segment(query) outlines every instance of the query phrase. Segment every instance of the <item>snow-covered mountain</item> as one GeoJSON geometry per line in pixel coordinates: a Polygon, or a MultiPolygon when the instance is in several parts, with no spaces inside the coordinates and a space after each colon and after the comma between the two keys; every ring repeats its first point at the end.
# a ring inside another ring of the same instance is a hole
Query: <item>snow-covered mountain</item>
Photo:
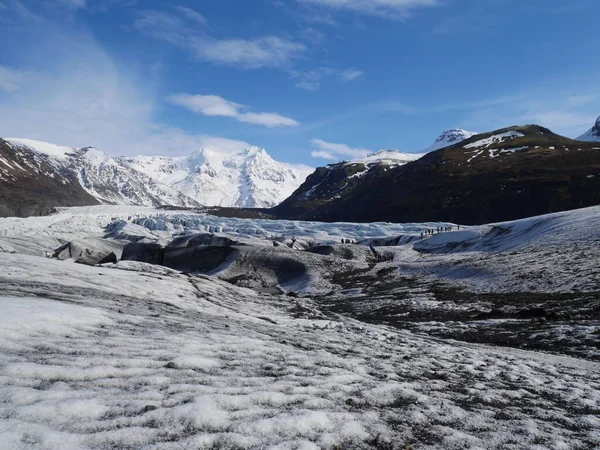
{"type": "Polygon", "coordinates": [[[577,138],[577,139],[581,141],[596,142],[600,142],[600,118],[599,116],[593,127],[585,133],[577,138]]]}
{"type": "Polygon", "coordinates": [[[202,205],[197,201],[147,175],[121,163],[118,159],[112,158],[103,152],[92,147],[76,148],[66,147],[28,139],[11,138],[5,140],[10,143],[15,150],[19,150],[21,155],[26,155],[34,161],[42,161],[50,165],[60,174],[68,174],[71,179],[77,180],[83,189],[102,203],[113,204],[131,204],[147,206],[155,206],[168,205],[186,207],[196,207],[202,205]]]}
{"type": "Polygon", "coordinates": [[[477,134],[478,133],[470,132],[465,130],[459,129],[450,129],[442,133],[431,146],[424,150],[425,154],[426,153],[437,150],[453,145],[457,144],[477,134]]]}
{"type": "Polygon", "coordinates": [[[297,167],[278,162],[272,159],[265,150],[257,147],[251,147],[241,152],[226,154],[206,149],[199,150],[188,156],[178,157],[144,156],[119,158],[120,163],[135,170],[146,174],[150,177],[175,189],[203,204],[209,206],[262,208],[275,206],[292,194],[305,180],[313,168],[297,167]]]}
{"type": "Polygon", "coordinates": [[[404,153],[394,149],[380,150],[363,158],[331,164],[326,167],[320,167],[307,177],[305,181],[293,193],[274,209],[275,211],[283,205],[298,201],[302,202],[317,203],[321,205],[326,204],[345,195],[382,173],[416,160],[424,155],[404,153]]]}

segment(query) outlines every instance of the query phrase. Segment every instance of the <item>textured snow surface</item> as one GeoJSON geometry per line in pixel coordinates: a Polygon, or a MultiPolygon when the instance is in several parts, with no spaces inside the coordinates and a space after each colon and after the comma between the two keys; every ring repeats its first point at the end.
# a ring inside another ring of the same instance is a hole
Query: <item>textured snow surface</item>
{"type": "Polygon", "coordinates": [[[8,255],[0,261],[0,278],[5,292],[0,299],[4,322],[15,321],[10,333],[0,333],[0,418],[0,449],[211,448],[368,448],[375,444],[400,449],[417,440],[421,449],[484,448],[494,449],[593,448],[600,445],[600,381],[598,364],[567,358],[442,341],[348,319],[293,318],[287,310],[297,301],[310,308],[308,299],[291,300],[262,295],[212,280],[192,278],[158,268],[146,272],[83,266],[21,255],[8,255]],[[46,310],[55,327],[44,324],[39,311],[28,324],[25,318],[29,309],[46,310]]]}
{"type": "Polygon", "coordinates": [[[271,245],[271,239],[279,236],[303,238],[311,238],[323,243],[338,242],[343,238],[358,240],[370,237],[386,237],[404,235],[417,235],[423,229],[449,225],[443,222],[395,224],[381,222],[364,224],[346,223],[335,223],[226,218],[188,212],[163,210],[137,206],[102,206],[59,208],[59,213],[34,219],[24,218],[0,218],[0,238],[38,237],[42,236],[59,237],[63,239],[74,238],[82,238],[88,235],[102,236],[112,226],[120,228],[126,223],[138,226],[150,235],[155,234],[162,237],[188,232],[210,232],[225,233],[237,238],[244,237],[263,240],[266,244],[271,245]]]}
{"type": "Polygon", "coordinates": [[[468,227],[463,231],[438,234],[414,244],[413,250],[432,256],[429,260],[424,258],[403,261],[402,266],[407,271],[414,271],[427,276],[458,281],[473,289],[484,292],[536,291],[541,292],[594,292],[600,288],[600,261],[597,256],[600,251],[600,206],[550,214],[507,222],[487,225],[468,227]]]}
{"type": "MultiPolygon", "coordinates": [[[[340,314],[323,314],[312,299],[266,294],[230,285],[214,277],[190,276],[164,267],[126,261],[104,267],[84,266],[40,256],[63,240],[116,233],[167,241],[182,232],[209,231],[269,247],[275,235],[336,242],[341,238],[357,239],[366,246],[376,238],[402,236],[399,246],[386,248],[396,254],[396,263],[385,265],[424,278],[453,279],[478,289],[495,291],[544,288],[545,292],[599,288],[600,207],[464,229],[420,239],[420,231],[448,224],[339,224],[231,219],[141,207],[99,206],[67,209],[48,217],[0,219],[0,287],[0,449],[166,449],[257,448],[528,449],[590,449],[600,447],[600,364],[582,359],[445,340],[381,325],[363,323],[340,314]],[[536,272],[540,276],[522,279],[516,275],[536,272]]],[[[565,330],[549,329],[544,333],[598,333],[595,327],[565,330]]],[[[416,296],[411,301],[425,303],[429,300],[416,296]]]]}

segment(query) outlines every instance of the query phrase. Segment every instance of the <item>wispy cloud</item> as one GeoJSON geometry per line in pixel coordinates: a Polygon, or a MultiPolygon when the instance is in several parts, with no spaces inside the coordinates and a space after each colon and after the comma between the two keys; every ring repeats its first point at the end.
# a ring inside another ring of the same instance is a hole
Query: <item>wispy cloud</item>
{"type": "Polygon", "coordinates": [[[340,78],[345,81],[353,81],[363,77],[364,73],[362,71],[354,69],[349,69],[343,71],[339,73],[340,78]]]}
{"type": "Polygon", "coordinates": [[[184,6],[176,6],[175,8],[181,12],[186,16],[197,23],[204,26],[207,25],[207,20],[203,15],[196,11],[188,7],[184,6]]]}
{"type": "Polygon", "coordinates": [[[532,111],[519,117],[521,123],[535,123],[544,126],[553,130],[571,130],[576,133],[581,134],[593,125],[597,116],[596,114],[587,114],[574,111],[556,110],[548,110],[544,111],[532,111]]]}
{"type": "Polygon", "coordinates": [[[242,105],[226,100],[221,97],[213,95],[202,95],[180,94],[175,94],[166,98],[170,103],[184,107],[193,112],[202,114],[206,116],[218,116],[235,117],[239,115],[239,110],[242,106],[242,105]]]}
{"type": "Polygon", "coordinates": [[[440,4],[439,0],[298,0],[299,2],[307,4],[313,4],[340,10],[346,10],[380,16],[392,19],[399,19],[406,18],[412,9],[437,6],[440,4]]]}
{"type": "Polygon", "coordinates": [[[22,2],[18,0],[13,0],[12,5],[11,3],[13,9],[16,13],[18,15],[22,18],[29,21],[34,22],[43,22],[43,17],[37,14],[31,10],[22,2]]]}
{"type": "Polygon", "coordinates": [[[300,124],[293,119],[280,115],[276,113],[253,113],[249,112],[247,113],[243,113],[236,117],[239,121],[252,124],[257,124],[269,127],[294,126],[298,126],[300,124]]]}
{"type": "Polygon", "coordinates": [[[206,61],[252,69],[267,67],[281,68],[287,66],[293,60],[298,58],[306,49],[305,45],[275,36],[268,36],[250,40],[238,39],[227,39],[221,40],[210,38],[196,38],[191,41],[191,48],[196,58],[206,61]]]}
{"type": "MultiPolygon", "coordinates": [[[[0,108],[0,136],[24,137],[77,147],[93,145],[113,155],[156,154],[185,154],[201,148],[209,148],[221,152],[234,152],[249,147],[249,142],[206,134],[191,133],[155,119],[158,100],[154,94],[152,80],[147,77],[137,78],[132,70],[113,59],[90,35],[81,32],[71,33],[63,29],[49,28],[44,30],[44,40],[30,43],[36,50],[35,55],[46,55],[51,64],[41,58],[33,57],[27,69],[2,67],[2,88],[4,92],[0,108]],[[65,42],[69,42],[69,51],[57,53],[56,49],[64,46],[65,42]]],[[[27,56],[30,47],[23,45],[23,51],[27,56]]],[[[216,107],[215,113],[224,113],[216,107]]]]}
{"type": "Polygon", "coordinates": [[[319,91],[323,80],[329,77],[334,77],[344,81],[354,81],[363,77],[364,73],[360,70],[352,69],[341,70],[328,67],[320,67],[306,72],[296,71],[290,71],[292,78],[296,80],[295,86],[310,91],[319,91]]]}
{"type": "Polygon", "coordinates": [[[572,137],[578,136],[592,126],[596,117],[600,114],[600,91],[595,84],[595,80],[580,79],[566,83],[570,86],[579,86],[577,90],[560,88],[566,82],[563,78],[559,83],[555,81],[542,84],[528,86],[514,94],[476,101],[420,109],[418,113],[425,114],[443,113],[454,110],[461,111],[467,116],[459,125],[464,128],[485,130],[520,124],[533,123],[549,128],[557,133],[572,137]]]}
{"type": "Polygon", "coordinates": [[[0,65],[0,90],[10,93],[18,91],[20,87],[28,76],[28,73],[22,70],[18,70],[8,67],[0,65]]]}
{"type": "Polygon", "coordinates": [[[315,158],[325,159],[338,161],[338,160],[346,158],[363,158],[371,152],[369,150],[361,148],[354,148],[342,143],[333,143],[325,141],[321,139],[313,139],[309,142],[316,149],[311,152],[311,156],[315,158]]]}
{"type": "Polygon", "coordinates": [[[311,27],[307,27],[299,32],[299,36],[301,39],[316,45],[322,44],[326,39],[326,35],[322,32],[316,29],[311,27]]]}
{"type": "Polygon", "coordinates": [[[232,102],[218,96],[212,95],[193,95],[185,93],[170,95],[167,99],[170,103],[184,107],[192,112],[201,114],[207,116],[218,116],[231,117],[241,122],[269,127],[297,126],[299,123],[293,119],[276,113],[269,113],[263,112],[259,113],[249,112],[244,112],[244,105],[232,102]]]}
{"type": "Polygon", "coordinates": [[[87,5],[87,0],[59,0],[60,3],[64,4],[69,7],[74,9],[85,8],[87,5]]]}
{"type": "MultiPolygon", "coordinates": [[[[230,38],[218,38],[211,35],[204,29],[190,26],[185,19],[193,19],[196,25],[200,20],[196,12],[185,8],[178,10],[183,13],[183,17],[152,10],[139,12],[134,24],[135,28],[144,35],[169,42],[188,51],[193,58],[200,61],[204,61],[248,69],[255,69],[265,67],[283,68],[289,66],[292,61],[299,58],[307,49],[305,45],[286,38],[275,36],[264,36],[250,39],[230,38]]],[[[206,24],[205,19],[202,24],[206,24]]]]}

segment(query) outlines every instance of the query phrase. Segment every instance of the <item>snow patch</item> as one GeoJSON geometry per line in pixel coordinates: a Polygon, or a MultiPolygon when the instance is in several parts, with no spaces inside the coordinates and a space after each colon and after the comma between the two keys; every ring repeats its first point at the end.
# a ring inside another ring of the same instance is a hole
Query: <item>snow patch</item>
{"type": "Polygon", "coordinates": [[[508,139],[512,139],[526,136],[522,133],[514,131],[509,131],[501,134],[491,136],[487,138],[479,140],[469,144],[465,145],[464,148],[469,149],[484,147],[488,147],[492,145],[501,143],[508,139]]]}

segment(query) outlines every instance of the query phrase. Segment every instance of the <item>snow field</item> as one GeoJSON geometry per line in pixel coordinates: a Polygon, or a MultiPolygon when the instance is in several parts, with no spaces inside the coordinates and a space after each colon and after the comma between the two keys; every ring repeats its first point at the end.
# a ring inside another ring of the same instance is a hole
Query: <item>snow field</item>
{"type": "Polygon", "coordinates": [[[367,325],[341,316],[324,321],[308,300],[264,295],[204,277],[191,278],[166,269],[131,262],[115,268],[92,267],[9,253],[0,262],[2,325],[12,323],[10,332],[0,332],[0,449],[71,449],[336,448],[406,447],[441,449],[485,448],[490,449],[593,448],[600,445],[600,365],[570,358],[499,349],[428,338],[382,326],[367,325]]]}

